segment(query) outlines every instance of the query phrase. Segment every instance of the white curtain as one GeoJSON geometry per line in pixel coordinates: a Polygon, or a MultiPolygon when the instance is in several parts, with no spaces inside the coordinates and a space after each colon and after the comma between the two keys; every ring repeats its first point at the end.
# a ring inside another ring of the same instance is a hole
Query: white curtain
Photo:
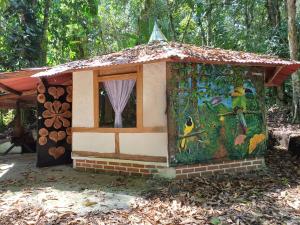
{"type": "Polygon", "coordinates": [[[122,126],[122,113],[130,97],[130,95],[132,91],[135,84],[135,80],[111,80],[109,81],[104,81],[104,86],[115,113],[115,118],[114,127],[117,128],[121,128],[122,126]]]}

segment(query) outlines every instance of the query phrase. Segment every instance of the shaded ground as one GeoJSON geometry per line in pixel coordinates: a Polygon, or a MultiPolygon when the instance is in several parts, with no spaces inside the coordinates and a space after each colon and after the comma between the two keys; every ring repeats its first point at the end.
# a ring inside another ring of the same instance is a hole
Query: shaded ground
{"type": "Polygon", "coordinates": [[[267,163],[267,170],[245,175],[228,176],[224,177],[200,178],[182,181],[163,181],[151,179],[131,178],[113,175],[80,173],[75,171],[70,167],[64,166],[38,169],[34,167],[34,155],[16,156],[11,155],[0,159],[0,224],[116,224],[265,224],[300,224],[300,177],[299,160],[293,158],[285,151],[274,150],[269,152],[266,159],[267,163]]]}

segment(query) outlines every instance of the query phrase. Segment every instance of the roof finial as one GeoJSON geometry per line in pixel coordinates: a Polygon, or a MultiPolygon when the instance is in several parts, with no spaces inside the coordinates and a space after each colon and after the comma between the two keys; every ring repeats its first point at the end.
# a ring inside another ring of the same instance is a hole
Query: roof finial
{"type": "Polygon", "coordinates": [[[165,36],[161,31],[157,24],[157,23],[156,19],[155,21],[152,33],[148,43],[150,43],[154,41],[167,41],[166,37],[165,36]]]}

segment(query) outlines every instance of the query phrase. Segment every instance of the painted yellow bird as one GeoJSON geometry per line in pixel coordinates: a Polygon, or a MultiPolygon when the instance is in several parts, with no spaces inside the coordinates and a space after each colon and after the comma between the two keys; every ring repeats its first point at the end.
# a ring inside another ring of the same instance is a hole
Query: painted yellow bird
{"type": "Polygon", "coordinates": [[[243,86],[237,86],[239,87],[235,87],[233,92],[232,92],[231,96],[236,97],[240,97],[245,95],[245,90],[243,86]]]}
{"type": "Polygon", "coordinates": [[[232,106],[237,115],[237,119],[238,119],[244,134],[247,132],[247,125],[243,112],[244,111],[246,110],[246,103],[245,88],[242,86],[237,86],[239,87],[235,87],[233,92],[231,93],[232,99],[232,106]]]}
{"type": "MultiPolygon", "coordinates": [[[[189,116],[186,121],[184,129],[184,136],[188,135],[192,131],[194,127],[194,123],[191,117],[189,116]]],[[[187,138],[182,138],[180,145],[180,148],[183,150],[185,150],[187,146],[187,138]]]]}

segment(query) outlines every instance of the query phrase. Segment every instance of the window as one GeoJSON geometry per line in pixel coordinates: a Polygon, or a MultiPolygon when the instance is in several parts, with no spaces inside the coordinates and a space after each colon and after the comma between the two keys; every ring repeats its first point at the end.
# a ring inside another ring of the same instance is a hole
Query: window
{"type": "Polygon", "coordinates": [[[123,74],[102,76],[98,76],[97,97],[97,116],[98,114],[97,122],[99,128],[138,128],[138,120],[137,116],[139,101],[141,97],[138,93],[138,88],[137,73],[129,73],[127,74],[123,74]]]}
{"type": "MultiPolygon", "coordinates": [[[[115,112],[111,103],[107,92],[105,89],[103,82],[99,82],[99,127],[104,128],[111,128],[115,127],[115,112]]],[[[123,110],[122,115],[122,128],[136,127],[136,84],[135,84],[129,96],[129,98],[123,110]]]]}

